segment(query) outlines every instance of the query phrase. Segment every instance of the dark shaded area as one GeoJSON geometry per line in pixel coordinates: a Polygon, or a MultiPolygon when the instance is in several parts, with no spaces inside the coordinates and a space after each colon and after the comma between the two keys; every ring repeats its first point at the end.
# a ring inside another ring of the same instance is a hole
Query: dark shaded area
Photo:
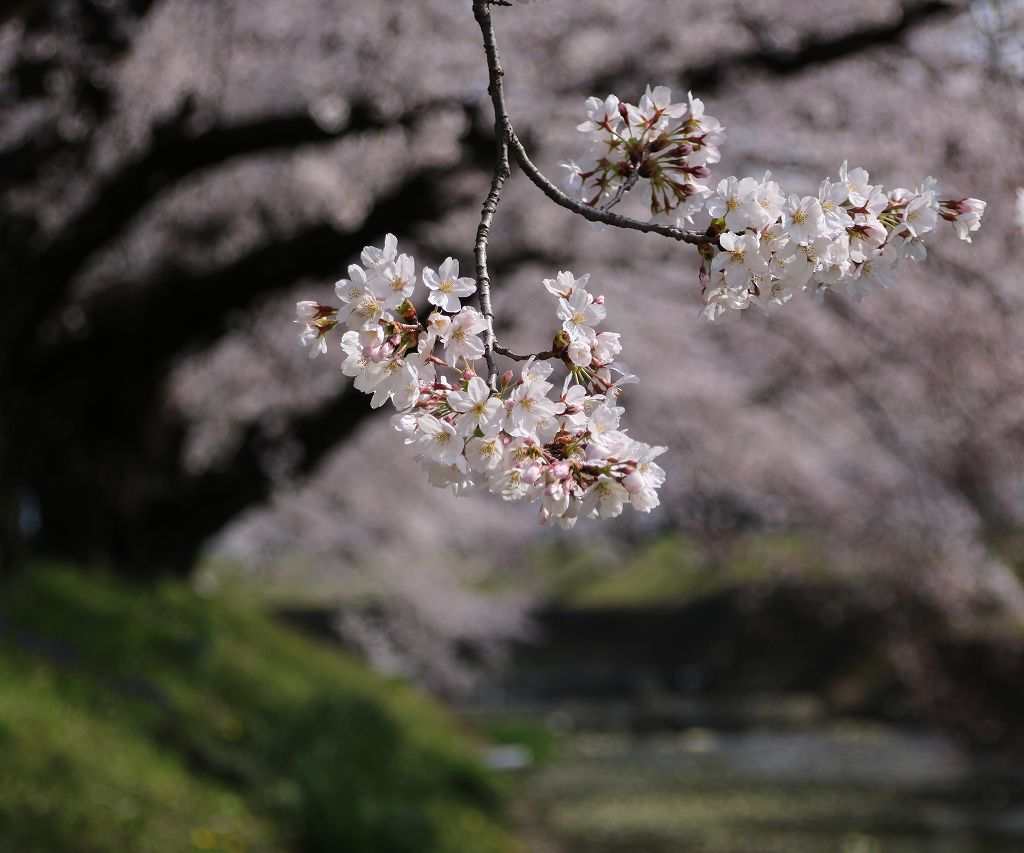
{"type": "MultiPolygon", "coordinates": [[[[711,61],[681,69],[677,85],[695,92],[712,93],[728,81],[746,73],[758,73],[779,76],[798,74],[812,67],[817,67],[840,61],[869,50],[901,43],[906,36],[917,27],[963,11],[963,3],[928,0],[924,2],[907,3],[894,20],[854,29],[836,36],[816,34],[805,38],[793,49],[780,49],[764,41],[762,28],[754,21],[748,22],[748,27],[761,44],[755,50],[731,53],[711,61]]],[[[636,79],[640,70],[631,58],[625,65],[610,69],[592,83],[595,91],[616,91],[623,80],[636,79]]]]}
{"type": "MultiPolygon", "coordinates": [[[[42,522],[32,546],[39,552],[120,566],[138,576],[190,570],[201,543],[247,505],[266,499],[272,486],[265,459],[272,441],[254,425],[229,462],[215,470],[192,476],[181,463],[185,426],[165,401],[167,372],[184,354],[208,346],[226,331],[231,316],[306,276],[329,278],[351,257],[399,221],[409,228],[438,219],[450,197],[445,188],[456,172],[473,166],[489,149],[486,137],[472,129],[464,141],[464,165],[413,172],[389,194],[378,198],[358,229],[347,234],[326,223],[275,236],[222,267],[200,270],[167,265],[147,281],[115,282],[84,302],[69,295],[77,276],[95,253],[119,236],[164,188],[228,161],[309,144],[334,142],[345,135],[414,123],[426,108],[384,123],[365,105],[354,105],[343,128],[328,133],[308,115],[272,116],[249,124],[191,129],[198,105],[190,98],[173,116],[152,128],[149,148],[98,180],[92,197],[52,238],[41,237],[37,223],[13,217],[4,219],[0,277],[8,283],[0,325],[0,462],[3,484],[0,564],[14,564],[25,552],[23,517],[26,501],[42,522]],[[84,335],[64,334],[59,321],[70,305],[81,313],[84,335]]],[[[336,442],[343,440],[369,410],[347,393],[312,412],[291,413],[284,432],[304,445],[301,471],[308,472],[336,442]]],[[[56,153],[49,137],[42,136],[5,154],[1,167],[14,181],[30,181],[56,153]]],[[[127,19],[108,16],[89,21],[92,28],[126,28],[127,19]]],[[[46,14],[28,15],[27,29],[55,26],[46,14]]],[[[31,98],[33,87],[23,82],[18,95],[31,98]]],[[[86,160],[87,140],[72,149],[86,160]]],[[[109,51],[94,58],[95,63],[110,61],[109,51]]],[[[97,108],[101,119],[110,108],[104,103],[97,108]]]]}
{"type": "Polygon", "coordinates": [[[824,713],[905,723],[928,721],[979,747],[1021,751],[1024,746],[1019,720],[1024,718],[1024,642],[1001,638],[967,640],[952,633],[944,615],[909,601],[883,613],[846,601],[841,589],[784,584],[768,589],[738,589],[704,598],[679,608],[551,608],[538,616],[540,646],[520,645],[514,667],[496,689],[510,707],[569,703],[585,709],[581,726],[625,727],[639,732],[705,726],[718,728],[749,725],[752,713],[741,697],[814,695],[824,700],[824,713]]]}
{"type": "MultiPolygon", "coordinates": [[[[345,235],[326,224],[260,247],[227,267],[203,275],[170,269],[143,288],[132,286],[129,296],[112,287],[87,308],[93,330],[86,339],[44,348],[40,356],[16,359],[5,389],[5,411],[15,415],[8,426],[9,445],[32,449],[8,461],[13,482],[31,483],[46,520],[42,549],[83,560],[109,560],[138,572],[190,569],[198,546],[243,507],[267,496],[271,483],[261,465],[255,429],[225,469],[193,478],[180,468],[182,427],[164,407],[163,384],[169,366],[184,351],[211,343],[223,331],[229,314],[304,275],[329,277],[342,259],[355,254],[387,227],[399,211],[410,226],[439,216],[445,174],[417,174],[389,198],[380,200],[359,231],[345,235]],[[94,493],[98,486],[105,491],[83,506],[80,495],[94,493]],[[117,377],[116,381],[96,382],[99,377],[117,377]]],[[[304,468],[308,469],[337,441],[343,439],[368,410],[346,394],[316,413],[295,416],[292,432],[307,438],[304,468]]]]}
{"type": "Polygon", "coordinates": [[[919,26],[964,10],[962,4],[940,0],[929,0],[929,2],[906,4],[894,21],[857,29],[834,37],[813,37],[803,40],[796,49],[789,51],[774,50],[766,45],[756,51],[731,56],[725,59],[688,69],[682,74],[682,82],[696,90],[711,91],[720,86],[727,77],[746,72],[765,72],[773,75],[782,76],[799,73],[809,68],[843,60],[853,55],[887,45],[899,44],[910,31],[919,26]]]}

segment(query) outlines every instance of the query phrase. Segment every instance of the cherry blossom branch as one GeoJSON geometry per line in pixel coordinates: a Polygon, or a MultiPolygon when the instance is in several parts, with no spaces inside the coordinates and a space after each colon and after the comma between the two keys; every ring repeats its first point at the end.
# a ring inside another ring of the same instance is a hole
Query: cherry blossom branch
{"type": "Polygon", "coordinates": [[[488,367],[490,387],[495,390],[498,372],[493,354],[496,347],[495,340],[493,310],[490,297],[490,281],[487,263],[487,246],[492,219],[497,207],[504,182],[509,176],[510,172],[507,144],[502,139],[498,146],[499,152],[498,159],[492,179],[491,187],[482,207],[481,218],[477,231],[475,249],[478,296],[481,312],[487,323],[484,338],[484,356],[488,367]]]}
{"type": "Polygon", "coordinates": [[[480,27],[489,70],[489,91],[495,111],[495,124],[500,146],[503,136],[517,163],[526,175],[547,197],[560,206],[590,221],[646,233],[655,233],[682,242],[696,245],[717,243],[717,233],[685,229],[661,223],[643,221],[611,212],[608,205],[602,209],[578,201],[557,188],[532,161],[515,131],[505,105],[499,55],[488,0],[474,0],[474,15],[480,27]]]}
{"type": "Polygon", "coordinates": [[[656,222],[646,222],[595,207],[576,200],[557,188],[531,161],[522,143],[517,136],[509,119],[505,116],[505,125],[511,149],[517,163],[529,179],[550,199],[560,206],[577,214],[590,221],[646,233],[654,233],[682,242],[695,245],[708,244],[717,244],[717,234],[710,230],[706,232],[681,228],[656,222]]]}
{"type": "Polygon", "coordinates": [[[499,116],[505,115],[504,96],[500,81],[503,75],[490,21],[489,0],[474,0],[473,10],[484,39],[490,81],[488,89],[494,107],[495,117],[496,161],[489,192],[483,204],[476,237],[475,250],[478,295],[481,312],[487,323],[484,339],[484,355],[488,368],[489,376],[488,383],[492,390],[496,390],[498,370],[494,357],[495,342],[493,312],[490,296],[490,280],[487,263],[487,247],[492,220],[500,199],[502,188],[510,173],[508,138],[499,116]]]}
{"type": "Polygon", "coordinates": [[[767,313],[788,302],[798,290],[820,297],[843,282],[853,299],[891,283],[890,269],[903,260],[921,260],[928,254],[922,241],[944,219],[967,241],[979,226],[986,204],[975,198],[940,198],[930,177],[915,191],[870,185],[866,170],[841,165],[838,183],[826,178],[816,196],[785,196],[767,172],[762,179],[724,177],[713,190],[699,182],[712,177],[708,164],[718,163],[725,130],[696,97],[674,104],[668,86],[648,87],[638,105],[620,102],[616,95],[586,100],[587,121],[576,128],[608,148],[599,160],[586,153],[582,162],[570,161],[566,188],[587,200],[577,200],[554,186],[530,160],[508,117],[490,5],[505,5],[504,0],[473,0],[472,8],[483,38],[494,118],[495,158],[489,191],[482,204],[474,249],[477,278],[459,277],[459,262],[450,256],[437,269],[421,268],[432,310],[422,322],[414,301],[416,262],[389,232],[382,248],[367,246],[334,288],[342,309],[308,300],[295,304],[300,341],[312,357],[328,352],[326,335],[343,323],[341,368],[376,409],[391,401],[397,412],[391,423],[414,449],[432,484],[465,495],[483,486],[504,499],[538,502],[540,522],[572,527],[578,518],[616,517],[627,503],[642,513],[657,507],[665,472],[654,461],[665,449],[634,440],[620,425],[619,388],[637,380],[616,357],[622,350],[619,332],[597,329],[607,316],[604,296],[590,293],[589,277],[562,270],[541,284],[556,301],[560,327],[547,351],[522,356],[496,343],[487,256],[490,231],[513,157],[533,183],[558,205],[594,222],[664,236],[699,247],[703,313],[708,320],[756,305],[767,313]],[[610,211],[643,177],[652,216],[686,223],[697,214],[710,223],[706,232],[636,220],[610,211]],[[498,378],[496,354],[526,365],[498,378]],[[477,291],[480,310],[459,302],[477,291]],[[489,382],[476,370],[485,360],[489,382]],[[562,361],[564,373],[546,362],[562,361]]]}
{"type": "MultiPolygon", "coordinates": [[[[707,232],[688,230],[662,224],[637,220],[610,211],[638,181],[639,173],[634,170],[612,199],[600,208],[581,203],[560,190],[534,165],[512,126],[505,101],[502,79],[503,75],[490,9],[491,5],[510,5],[499,0],[473,0],[473,13],[481,32],[488,69],[488,89],[495,117],[496,159],[490,189],[483,204],[474,247],[479,304],[487,325],[484,342],[484,356],[488,367],[490,388],[496,389],[498,372],[494,357],[496,353],[520,362],[530,357],[516,354],[496,343],[487,253],[490,230],[504,184],[510,175],[510,148],[519,166],[530,180],[558,205],[589,220],[617,227],[662,235],[680,241],[696,245],[717,243],[717,234],[712,228],[707,232]]],[[[535,358],[542,360],[561,357],[557,352],[548,351],[535,354],[535,358]]]]}
{"type": "Polygon", "coordinates": [[[636,169],[632,169],[629,174],[625,182],[620,185],[612,199],[605,203],[600,209],[606,212],[619,203],[627,192],[628,192],[637,184],[639,177],[639,171],[636,169]]]}
{"type": "Polygon", "coordinates": [[[551,350],[541,352],[527,355],[518,354],[502,346],[495,344],[493,350],[498,354],[515,361],[525,361],[531,358],[540,361],[558,359],[563,359],[564,354],[551,350]]]}

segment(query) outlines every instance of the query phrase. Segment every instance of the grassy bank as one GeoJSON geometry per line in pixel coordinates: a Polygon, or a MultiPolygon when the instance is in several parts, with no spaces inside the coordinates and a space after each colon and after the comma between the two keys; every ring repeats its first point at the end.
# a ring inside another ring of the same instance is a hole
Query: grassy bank
{"type": "Polygon", "coordinates": [[[677,607],[737,588],[771,584],[788,579],[806,583],[836,582],[819,550],[810,539],[796,534],[753,534],[737,538],[726,550],[711,554],[694,539],[679,533],[666,533],[621,549],[580,548],[558,543],[537,549],[533,557],[536,584],[546,599],[558,606],[574,609],[600,609],[610,607],[677,607]]]}
{"type": "Polygon", "coordinates": [[[505,851],[516,849],[499,825],[500,795],[496,782],[478,763],[475,743],[438,706],[404,686],[377,678],[333,649],[324,648],[277,625],[251,609],[201,597],[181,583],[142,588],[66,568],[39,567],[0,591],[0,850],[67,851],[285,850],[332,851],[505,851]]]}

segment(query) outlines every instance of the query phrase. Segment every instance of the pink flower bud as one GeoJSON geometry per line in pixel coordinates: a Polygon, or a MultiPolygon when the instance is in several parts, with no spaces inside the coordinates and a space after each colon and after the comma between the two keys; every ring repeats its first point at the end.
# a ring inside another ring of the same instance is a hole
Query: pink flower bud
{"type": "Polygon", "coordinates": [[[368,356],[372,362],[379,363],[386,359],[387,355],[383,346],[380,347],[372,348],[368,356]]]}
{"type": "Polygon", "coordinates": [[[593,303],[599,305],[605,305],[605,296],[602,294],[593,297],[593,303]]]}
{"type": "Polygon", "coordinates": [[[569,476],[571,470],[569,465],[566,461],[561,461],[552,466],[551,471],[556,479],[561,480],[569,476]]]}
{"type": "Polygon", "coordinates": [[[502,387],[506,387],[513,381],[514,374],[512,370],[508,370],[503,373],[501,379],[501,383],[502,387]]]}
{"type": "Polygon", "coordinates": [[[536,465],[531,465],[524,470],[521,476],[521,480],[526,483],[531,485],[535,483],[540,479],[542,472],[540,466],[536,465]]]}
{"type": "Polygon", "coordinates": [[[318,302],[305,300],[297,302],[296,307],[296,316],[299,321],[308,321],[318,316],[320,309],[318,302]]]}
{"type": "Polygon", "coordinates": [[[982,214],[987,206],[985,202],[979,199],[971,198],[965,198],[967,199],[945,200],[939,203],[955,214],[977,213],[982,214]]]}
{"type": "Polygon", "coordinates": [[[632,494],[640,491],[644,486],[643,479],[640,474],[634,471],[622,479],[622,484],[625,489],[632,494]]]}
{"type": "Polygon", "coordinates": [[[462,375],[467,382],[473,378],[475,378],[477,374],[471,369],[466,369],[462,375]]]}

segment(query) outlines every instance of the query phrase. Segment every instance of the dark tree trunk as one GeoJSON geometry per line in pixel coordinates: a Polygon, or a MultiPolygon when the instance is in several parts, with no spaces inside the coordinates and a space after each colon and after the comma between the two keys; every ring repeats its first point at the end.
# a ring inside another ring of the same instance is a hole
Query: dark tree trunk
{"type": "MultiPolygon", "coordinates": [[[[50,555],[88,565],[97,564],[140,578],[190,572],[205,542],[243,509],[267,499],[273,484],[265,463],[273,444],[254,423],[224,467],[197,474],[182,465],[186,427],[166,401],[165,384],[170,370],[182,355],[210,345],[226,332],[229,316],[302,277],[332,278],[365,245],[375,241],[397,221],[406,229],[439,218],[448,202],[445,187],[480,154],[490,151],[490,140],[474,131],[465,138],[467,160],[443,169],[428,169],[411,175],[390,196],[379,199],[358,230],[344,234],[327,225],[314,225],[286,238],[272,239],[223,267],[200,273],[183,269],[163,269],[149,281],[116,283],[79,305],[87,316],[88,336],[45,342],[23,324],[0,347],[0,437],[5,445],[0,461],[0,560],[11,565],[29,553],[50,555]]],[[[350,390],[313,412],[291,417],[283,434],[301,444],[304,454],[294,474],[308,474],[331,448],[343,441],[369,411],[364,395],[350,390]]],[[[91,251],[72,232],[57,248],[73,247],[77,259],[55,261],[52,252],[38,257],[0,252],[0,261],[26,288],[30,302],[60,310],[64,281],[46,273],[56,262],[62,272],[78,268],[91,251]],[[41,302],[27,284],[44,277],[53,291],[41,302]]],[[[141,203],[134,193],[122,192],[119,198],[131,208],[141,203]]],[[[211,147],[215,161],[229,155],[219,146],[211,147]]],[[[251,138],[235,137],[248,146],[251,138]]]]}

